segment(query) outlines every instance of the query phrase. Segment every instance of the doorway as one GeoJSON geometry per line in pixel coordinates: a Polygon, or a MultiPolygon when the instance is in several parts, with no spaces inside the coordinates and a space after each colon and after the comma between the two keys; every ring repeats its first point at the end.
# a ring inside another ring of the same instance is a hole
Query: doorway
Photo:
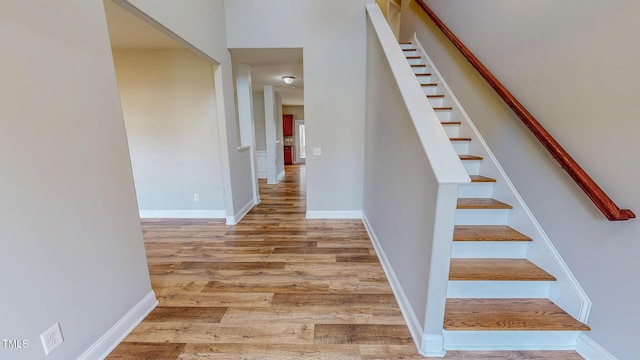
{"type": "Polygon", "coordinates": [[[295,150],[295,157],[294,164],[304,164],[306,160],[306,148],[305,125],[304,120],[295,120],[294,140],[295,144],[294,148],[295,150]]]}

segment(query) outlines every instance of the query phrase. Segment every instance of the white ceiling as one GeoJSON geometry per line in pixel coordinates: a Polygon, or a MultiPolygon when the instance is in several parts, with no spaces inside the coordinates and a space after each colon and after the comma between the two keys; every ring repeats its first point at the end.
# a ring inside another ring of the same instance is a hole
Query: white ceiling
{"type": "Polygon", "coordinates": [[[235,64],[248,64],[251,68],[252,85],[254,91],[263,91],[264,85],[270,85],[274,87],[274,90],[281,94],[283,105],[303,105],[304,82],[303,79],[303,52],[301,48],[276,48],[271,49],[231,49],[232,59],[235,64]],[[291,76],[295,77],[294,83],[295,89],[281,81],[283,76],[291,76]]]}
{"type": "MultiPolygon", "coordinates": [[[[303,105],[303,92],[304,88],[303,73],[303,54],[300,48],[281,48],[277,49],[231,49],[233,64],[243,63],[251,66],[253,91],[263,91],[264,85],[272,85],[277,92],[281,94],[283,105],[303,105]],[[296,78],[293,84],[295,89],[283,83],[282,78],[285,74],[296,78]]],[[[119,6],[110,0],[104,0],[112,49],[183,49],[182,45],[119,6]]]]}

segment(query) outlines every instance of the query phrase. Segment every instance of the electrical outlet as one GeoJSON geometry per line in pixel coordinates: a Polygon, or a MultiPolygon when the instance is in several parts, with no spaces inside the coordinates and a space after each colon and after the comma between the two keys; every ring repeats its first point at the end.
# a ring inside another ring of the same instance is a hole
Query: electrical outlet
{"type": "Polygon", "coordinates": [[[200,200],[199,195],[200,194],[195,194],[193,195],[194,197],[194,201],[198,202],[200,200]]]}
{"type": "Polygon", "coordinates": [[[40,336],[46,355],[50,353],[64,341],[59,323],[58,322],[40,336]]]}

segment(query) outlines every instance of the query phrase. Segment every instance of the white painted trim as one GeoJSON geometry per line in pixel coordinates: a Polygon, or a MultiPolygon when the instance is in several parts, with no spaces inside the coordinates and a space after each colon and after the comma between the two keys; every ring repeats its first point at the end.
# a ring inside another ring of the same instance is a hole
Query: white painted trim
{"type": "MultiPolygon", "coordinates": [[[[420,350],[420,348],[425,342],[429,340],[424,338],[423,330],[414,312],[398,279],[395,274],[379,240],[372,227],[365,213],[364,215],[363,213],[362,220],[377,255],[397,301],[403,316],[417,349],[420,350]]],[[[442,344],[442,339],[440,339],[440,344],[442,344]]]]}
{"type": "Polygon", "coordinates": [[[227,216],[227,212],[223,210],[139,210],[140,218],[175,218],[196,219],[200,218],[207,219],[225,219],[227,216]]]}
{"type": "Polygon", "coordinates": [[[282,172],[277,175],[277,179],[278,183],[280,182],[284,179],[285,175],[285,171],[283,168],[282,172]]]}
{"type": "Polygon", "coordinates": [[[78,360],[88,360],[105,359],[136,326],[159,304],[156,298],[154,291],[152,290],[138,303],[130,310],[103,335],[82,354],[78,358],[78,360]]]}
{"type": "Polygon", "coordinates": [[[450,350],[546,350],[575,350],[575,346],[579,331],[447,331],[443,331],[445,340],[445,349],[450,350]]]}
{"type": "Polygon", "coordinates": [[[363,219],[363,212],[360,210],[352,210],[350,211],[306,211],[306,218],[308,219],[363,219]]]}
{"type": "Polygon", "coordinates": [[[580,355],[587,360],[617,360],[617,358],[584,333],[583,333],[578,336],[576,343],[576,351],[580,355]]]}
{"type": "Polygon", "coordinates": [[[239,223],[242,219],[256,204],[254,199],[252,198],[244,207],[233,216],[227,216],[226,219],[226,225],[235,225],[239,223]]]}
{"type": "Polygon", "coordinates": [[[424,356],[441,357],[446,355],[444,344],[443,327],[449,279],[450,264],[457,199],[458,184],[438,184],[437,197],[431,245],[431,254],[429,272],[427,282],[427,293],[424,326],[424,337],[420,351],[424,356]]]}

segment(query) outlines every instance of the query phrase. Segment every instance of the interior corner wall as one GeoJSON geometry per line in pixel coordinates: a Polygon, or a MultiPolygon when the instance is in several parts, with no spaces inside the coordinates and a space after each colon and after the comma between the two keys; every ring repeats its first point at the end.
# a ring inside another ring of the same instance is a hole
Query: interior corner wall
{"type": "Polygon", "coordinates": [[[148,295],[152,294],[138,213],[124,124],[121,113],[104,9],[102,1],[65,1],[64,6],[54,2],[0,2],[0,28],[7,51],[3,53],[0,88],[3,104],[0,110],[0,165],[3,174],[0,178],[0,230],[0,272],[3,276],[1,301],[0,339],[27,340],[29,346],[21,349],[0,346],[0,358],[13,360],[76,359],[81,355],[148,295]],[[65,342],[46,357],[39,337],[56,322],[60,323],[65,342]]]}
{"type": "Polygon", "coordinates": [[[225,8],[225,0],[117,0],[131,5],[176,35],[185,43],[211,60],[219,64],[216,75],[217,85],[216,90],[218,114],[220,128],[220,140],[223,168],[223,180],[225,192],[225,202],[228,216],[239,215],[253,204],[253,184],[250,152],[239,150],[238,134],[231,55],[228,50],[225,8]]]}
{"type": "Polygon", "coordinates": [[[253,92],[254,121],[256,146],[256,151],[266,151],[266,145],[265,122],[265,111],[264,96],[264,92],[253,92]]]}
{"type": "Polygon", "coordinates": [[[294,116],[294,120],[304,120],[304,106],[296,105],[284,105],[283,104],[282,109],[283,114],[287,114],[292,115],[294,116]]]}
{"type": "Polygon", "coordinates": [[[282,98],[280,94],[276,92],[274,97],[275,103],[275,109],[276,113],[275,117],[276,133],[276,174],[280,175],[284,173],[284,146],[283,125],[282,98]]]}
{"type": "MultiPolygon", "coordinates": [[[[619,206],[630,209],[640,216],[640,162],[631,160],[640,150],[636,104],[640,94],[637,78],[640,49],[632,45],[640,28],[637,18],[640,3],[631,1],[604,2],[591,0],[535,1],[490,0],[479,2],[460,0],[439,1],[427,0],[428,4],[444,22],[550,132],[619,206]]],[[[413,2],[403,2],[402,38],[408,38],[415,32],[442,74],[486,140],[520,193],[571,269],[593,303],[588,323],[592,329],[588,335],[620,360],[637,359],[636,332],[640,309],[637,305],[640,243],[640,221],[609,222],[511,112],[413,2]]]]}
{"type": "Polygon", "coordinates": [[[226,2],[228,47],[233,48],[303,48],[304,55],[305,109],[305,124],[308,149],[320,148],[322,154],[318,156],[309,155],[306,160],[307,176],[307,211],[362,211],[364,140],[366,22],[364,5],[375,1],[369,0],[342,1],[338,0],[280,0],[274,3],[261,0],[231,0],[226,2]]]}
{"type": "Polygon", "coordinates": [[[159,212],[174,217],[188,216],[195,213],[202,217],[220,217],[225,212],[221,157],[219,141],[217,112],[215,100],[213,65],[187,50],[172,50],[124,50],[114,51],[115,66],[130,150],[139,208],[142,214],[150,213],[153,218],[159,212]],[[194,194],[198,194],[200,201],[194,201],[194,194]]]}

